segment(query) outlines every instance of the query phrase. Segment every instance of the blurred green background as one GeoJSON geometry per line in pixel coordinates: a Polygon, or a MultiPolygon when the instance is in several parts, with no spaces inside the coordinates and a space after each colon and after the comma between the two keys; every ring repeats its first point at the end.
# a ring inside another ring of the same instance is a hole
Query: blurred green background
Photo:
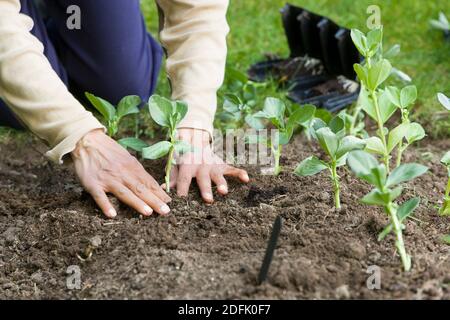
{"type": "MultiPolygon", "coordinates": [[[[440,11],[444,11],[450,20],[450,1],[440,0],[303,0],[291,0],[289,3],[303,7],[319,14],[327,16],[339,24],[349,28],[357,28],[367,33],[366,21],[369,16],[366,12],[369,5],[377,5],[381,8],[382,22],[385,33],[385,48],[397,43],[402,46],[402,53],[393,60],[393,66],[405,72],[413,78],[413,84],[418,85],[419,97],[416,113],[420,120],[426,124],[430,134],[450,136],[450,118],[446,123],[434,121],[435,112],[443,110],[438,103],[436,97],[436,92],[443,92],[450,96],[450,42],[444,42],[442,32],[430,28],[429,19],[437,18],[440,11]]],[[[228,15],[231,31],[228,37],[228,64],[234,67],[244,71],[253,63],[262,59],[264,53],[271,52],[285,56],[289,53],[281,22],[279,10],[287,2],[283,0],[231,0],[228,15]]],[[[143,0],[142,5],[150,31],[156,35],[158,28],[156,7],[153,0],[143,0]]],[[[168,94],[168,87],[163,75],[158,90],[162,94],[168,94]]],[[[273,87],[269,86],[266,95],[275,95],[273,87]]],[[[221,91],[227,91],[225,86],[221,91]]]]}
{"type": "MultiPolygon", "coordinates": [[[[402,52],[393,62],[394,67],[408,73],[413,79],[413,84],[417,85],[419,93],[418,105],[415,114],[426,127],[429,135],[450,137],[450,117],[436,121],[436,114],[443,111],[436,99],[436,92],[443,92],[450,96],[450,41],[443,41],[443,32],[430,28],[429,19],[437,18],[440,11],[444,11],[450,20],[450,1],[440,0],[291,0],[290,3],[329,17],[340,25],[350,28],[357,28],[367,33],[366,21],[369,16],[366,12],[369,5],[378,5],[381,9],[382,20],[385,36],[385,49],[396,43],[401,44],[402,52]]],[[[228,37],[228,64],[244,72],[251,64],[263,59],[264,53],[276,53],[282,56],[287,56],[289,52],[283,30],[279,10],[287,2],[283,0],[231,0],[228,15],[231,31],[228,37]]],[[[150,32],[155,36],[158,32],[158,15],[155,0],[141,0],[142,7],[150,32]]],[[[157,90],[159,94],[169,95],[169,87],[163,71],[157,90]]],[[[275,85],[269,85],[261,94],[261,98],[268,96],[277,96],[283,99],[283,93],[275,91],[275,85]]],[[[0,141],[11,134],[11,130],[0,128],[0,141]]],[[[227,92],[226,81],[220,92],[227,92]]]]}

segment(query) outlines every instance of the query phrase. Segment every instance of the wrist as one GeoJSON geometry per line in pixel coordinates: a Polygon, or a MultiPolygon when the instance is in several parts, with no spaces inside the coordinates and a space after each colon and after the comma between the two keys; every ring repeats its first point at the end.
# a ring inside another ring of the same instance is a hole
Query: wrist
{"type": "Polygon", "coordinates": [[[81,156],[83,150],[87,149],[88,148],[94,144],[98,140],[100,136],[105,136],[104,130],[100,129],[94,129],[85,134],[77,143],[75,149],[71,152],[71,156],[77,158],[81,156]]]}
{"type": "Polygon", "coordinates": [[[204,147],[210,146],[211,142],[211,137],[209,132],[205,130],[192,128],[179,128],[177,131],[177,138],[183,141],[187,142],[193,146],[204,147]]]}

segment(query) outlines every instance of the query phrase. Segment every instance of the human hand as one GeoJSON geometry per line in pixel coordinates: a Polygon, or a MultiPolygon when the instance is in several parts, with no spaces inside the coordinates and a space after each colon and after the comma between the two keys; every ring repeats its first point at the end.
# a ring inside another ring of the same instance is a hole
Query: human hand
{"type": "Polygon", "coordinates": [[[130,154],[116,142],[105,134],[102,130],[97,129],[90,132],[83,137],[78,143],[75,150],[71,154],[75,167],[76,173],[82,185],[85,189],[93,198],[99,207],[108,218],[113,218],[118,214],[108,199],[106,193],[111,193],[125,204],[131,207],[141,214],[149,217],[154,211],[163,215],[168,214],[170,210],[167,204],[171,199],[158,184],[154,178],[148,174],[138,160],[130,154]]]}
{"type": "MultiPolygon", "coordinates": [[[[187,196],[192,180],[195,177],[202,197],[205,202],[211,203],[214,201],[212,189],[212,182],[216,185],[219,194],[224,195],[228,194],[228,186],[225,177],[228,176],[234,177],[245,183],[249,183],[249,176],[245,170],[239,169],[226,164],[213,152],[210,142],[210,136],[206,131],[195,129],[182,128],[178,130],[178,138],[190,144],[194,149],[194,151],[183,155],[177,160],[177,166],[173,168],[170,181],[170,188],[176,187],[178,196],[187,196]]],[[[165,188],[164,183],[161,187],[165,188]]]]}

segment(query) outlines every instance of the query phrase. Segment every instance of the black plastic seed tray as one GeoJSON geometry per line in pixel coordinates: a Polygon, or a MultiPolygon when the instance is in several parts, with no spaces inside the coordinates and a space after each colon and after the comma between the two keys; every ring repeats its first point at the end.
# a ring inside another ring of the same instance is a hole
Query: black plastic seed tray
{"type": "Polygon", "coordinates": [[[249,78],[254,81],[261,82],[271,78],[277,80],[281,86],[288,88],[288,97],[299,104],[305,104],[310,103],[327,109],[333,112],[338,111],[353,103],[358,98],[359,86],[355,81],[356,75],[353,69],[354,64],[360,62],[361,58],[351,39],[350,30],[340,26],[331,20],[300,7],[287,4],[281,10],[282,21],[290,52],[290,57],[283,59],[271,56],[266,60],[252,65],[248,71],[249,78]]]}

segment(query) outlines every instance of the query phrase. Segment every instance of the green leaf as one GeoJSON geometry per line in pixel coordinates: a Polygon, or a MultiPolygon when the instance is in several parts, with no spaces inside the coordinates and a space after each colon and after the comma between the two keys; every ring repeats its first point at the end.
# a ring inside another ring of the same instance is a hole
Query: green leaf
{"type": "Polygon", "coordinates": [[[170,150],[172,147],[172,143],[171,143],[167,141],[163,141],[155,144],[142,150],[142,155],[144,159],[148,159],[153,160],[158,159],[168,154],[170,150]]]}
{"type": "Polygon", "coordinates": [[[301,176],[311,176],[316,174],[328,168],[328,166],[326,163],[314,156],[312,156],[303,160],[296,168],[294,172],[296,175],[301,176]]]}
{"type": "Polygon", "coordinates": [[[373,65],[368,71],[367,76],[367,86],[371,91],[375,91],[389,76],[391,72],[392,67],[390,62],[385,59],[381,59],[383,60],[378,61],[375,63],[373,65]]]}
{"type": "Polygon", "coordinates": [[[138,107],[141,103],[141,99],[140,97],[135,95],[130,95],[132,96],[127,96],[121,99],[117,107],[117,117],[120,118],[131,114],[135,114],[139,113],[139,111],[138,107]]]}
{"type": "Polygon", "coordinates": [[[137,138],[130,137],[128,138],[124,138],[117,141],[119,144],[125,148],[129,148],[135,151],[142,152],[142,149],[148,147],[149,145],[145,142],[137,138]]]}
{"type": "Polygon", "coordinates": [[[438,93],[437,97],[438,97],[439,102],[441,103],[443,107],[449,111],[450,111],[450,99],[442,93],[438,93]]]}
{"type": "Polygon", "coordinates": [[[269,97],[265,99],[264,106],[263,110],[269,119],[277,119],[281,122],[285,121],[284,120],[285,109],[286,109],[284,102],[282,100],[275,98],[269,97]]]}
{"type": "Polygon", "coordinates": [[[397,214],[400,222],[402,222],[410,216],[411,216],[415,209],[419,206],[420,202],[420,198],[418,196],[407,201],[400,206],[397,211],[397,214]]]}
{"type": "Polygon", "coordinates": [[[334,159],[335,157],[338,146],[338,139],[335,133],[332,132],[330,128],[326,127],[320,129],[316,131],[316,135],[319,142],[319,143],[323,149],[330,157],[334,159]]]}
{"type": "Polygon", "coordinates": [[[148,105],[149,111],[152,118],[159,126],[171,128],[171,124],[170,120],[172,115],[173,109],[173,105],[172,101],[161,96],[157,95],[152,95],[149,100],[148,105]]]}
{"type": "Polygon", "coordinates": [[[223,104],[223,109],[228,112],[233,114],[239,112],[239,106],[240,105],[236,104],[230,100],[225,100],[223,104]]]}
{"type": "Polygon", "coordinates": [[[448,244],[450,244],[450,235],[446,235],[448,236],[444,236],[442,239],[442,241],[448,244]]]}
{"type": "Polygon", "coordinates": [[[378,189],[374,189],[363,197],[361,200],[361,202],[369,205],[374,205],[383,206],[387,204],[387,203],[386,199],[378,189]]]}
{"type": "Polygon", "coordinates": [[[384,125],[392,116],[395,112],[397,108],[390,100],[386,91],[384,91],[379,95],[378,100],[380,111],[381,120],[384,125]]]}
{"type": "Polygon", "coordinates": [[[95,108],[103,117],[106,121],[112,121],[115,117],[116,113],[116,109],[115,108],[112,104],[105,100],[90,93],[86,92],[85,95],[86,97],[95,108]]]}
{"type": "Polygon", "coordinates": [[[354,64],[354,69],[359,79],[364,85],[368,85],[368,73],[366,68],[359,64],[354,64]]]}
{"type": "Polygon", "coordinates": [[[401,142],[406,135],[407,131],[409,127],[409,124],[405,123],[403,123],[398,126],[391,131],[389,133],[387,145],[388,153],[391,153],[396,146],[401,142]]]}
{"type": "MultiPolygon", "coordinates": [[[[410,216],[411,216],[414,211],[418,206],[420,203],[420,198],[416,197],[411,199],[404,203],[398,208],[397,213],[398,218],[400,223],[401,223],[410,216]]],[[[378,241],[382,241],[393,229],[392,223],[389,223],[378,236],[378,241]]]]}
{"type": "Polygon", "coordinates": [[[450,151],[449,151],[445,153],[441,160],[441,161],[444,165],[449,166],[450,164],[450,151]]]}
{"type": "Polygon", "coordinates": [[[314,116],[316,111],[316,107],[313,105],[302,105],[304,106],[299,106],[294,113],[299,112],[299,115],[295,117],[296,124],[297,123],[303,125],[309,122],[313,119],[314,116]]]}
{"type": "Polygon", "coordinates": [[[373,120],[377,121],[377,115],[374,103],[367,90],[365,87],[362,87],[360,93],[358,100],[358,103],[362,108],[373,120]]]}
{"type": "Polygon", "coordinates": [[[401,108],[400,93],[402,92],[396,87],[392,86],[388,86],[385,90],[385,92],[391,103],[393,103],[396,107],[401,108]]]}
{"type": "Polygon", "coordinates": [[[341,116],[340,115],[336,115],[338,116],[333,117],[328,126],[331,130],[333,133],[337,134],[341,131],[345,129],[345,123],[341,116]]]}
{"type": "Polygon", "coordinates": [[[405,136],[408,143],[408,144],[412,144],[414,142],[422,140],[426,135],[424,128],[418,123],[414,122],[409,124],[408,123],[408,128],[406,132],[406,136],[405,136]]]}
{"type": "Polygon", "coordinates": [[[406,87],[402,89],[400,95],[401,107],[405,109],[408,108],[413,105],[417,98],[417,87],[413,85],[406,87]]]}
{"type": "Polygon", "coordinates": [[[352,136],[346,136],[340,141],[338,149],[336,154],[336,158],[340,158],[344,155],[351,151],[364,149],[365,145],[365,141],[356,137],[352,136]]]}
{"type": "Polygon", "coordinates": [[[260,119],[256,118],[252,115],[251,116],[250,114],[245,116],[245,121],[250,127],[255,129],[260,130],[264,129],[265,127],[263,123],[260,119]]]}
{"type": "Polygon", "coordinates": [[[188,110],[188,106],[186,102],[177,100],[177,101],[172,102],[175,107],[173,113],[174,118],[173,129],[183,120],[186,115],[188,110]]]}
{"type": "Polygon", "coordinates": [[[358,50],[362,56],[366,56],[367,54],[368,49],[367,44],[367,39],[365,35],[360,31],[356,29],[352,29],[351,32],[351,37],[353,42],[358,50]]]}
{"type": "Polygon", "coordinates": [[[350,152],[348,157],[347,162],[350,168],[358,177],[360,176],[371,175],[371,169],[376,168],[379,164],[377,160],[371,155],[364,151],[359,150],[350,152]]]}
{"type": "Polygon", "coordinates": [[[372,153],[383,155],[385,153],[384,146],[380,138],[376,137],[371,137],[366,139],[365,138],[366,145],[365,147],[365,151],[372,153]]]}
{"type": "Polygon", "coordinates": [[[192,145],[185,141],[180,140],[176,140],[174,144],[175,151],[178,155],[182,155],[193,151],[193,149],[192,145]]]}
{"type": "Polygon", "coordinates": [[[414,163],[406,164],[401,165],[392,171],[388,178],[386,183],[386,187],[394,186],[404,182],[409,181],[417,177],[422,175],[428,171],[428,168],[422,165],[414,163]]]}
{"type": "Polygon", "coordinates": [[[373,56],[378,50],[382,42],[383,37],[383,33],[382,28],[376,28],[378,29],[371,30],[367,35],[367,45],[370,56],[373,56]]]}

